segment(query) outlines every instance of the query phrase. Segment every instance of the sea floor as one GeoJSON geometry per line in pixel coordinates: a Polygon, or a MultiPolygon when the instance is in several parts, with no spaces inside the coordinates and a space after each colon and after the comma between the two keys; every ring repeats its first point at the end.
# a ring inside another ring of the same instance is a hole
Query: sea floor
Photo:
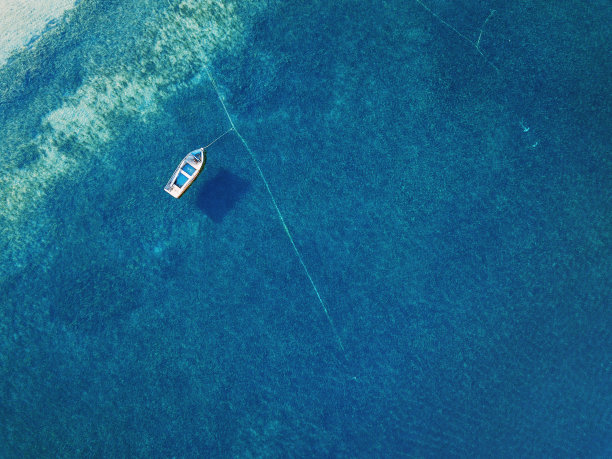
{"type": "Polygon", "coordinates": [[[33,24],[21,47],[12,42],[0,70],[0,437],[1,457],[605,457],[612,454],[612,288],[609,280],[612,263],[611,61],[609,54],[611,8],[607,2],[391,1],[378,4],[340,0],[335,2],[182,0],[81,0],[42,28],[33,24]],[[231,127],[236,128],[209,148],[206,168],[181,200],[174,200],[162,188],[184,154],[208,143],[231,127]]]}

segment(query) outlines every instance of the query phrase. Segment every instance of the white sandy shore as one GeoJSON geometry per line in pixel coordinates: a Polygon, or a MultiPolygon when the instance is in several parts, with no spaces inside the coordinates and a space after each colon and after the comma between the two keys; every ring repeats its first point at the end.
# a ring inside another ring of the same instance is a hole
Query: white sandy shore
{"type": "Polygon", "coordinates": [[[23,47],[34,37],[41,34],[49,22],[62,16],[64,12],[74,7],[75,0],[0,0],[0,66],[5,64],[11,53],[23,47]]]}

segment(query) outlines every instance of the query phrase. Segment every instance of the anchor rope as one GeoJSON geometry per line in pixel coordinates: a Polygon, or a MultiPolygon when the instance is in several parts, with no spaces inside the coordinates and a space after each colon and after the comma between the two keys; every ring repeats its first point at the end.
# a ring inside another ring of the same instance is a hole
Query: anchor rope
{"type": "Polygon", "coordinates": [[[233,130],[243,144],[250,156],[263,182],[285,232],[291,244],[295,254],[303,269],[311,285],[322,308],[341,349],[344,354],[345,350],[343,343],[319,291],[308,269],[289,229],[268,182],[260,166],[256,156],[244,138],[237,129],[232,119],[224,102],[216,82],[206,65],[205,69],[221,104],[231,127],[224,135],[233,130]]]}
{"type": "Polygon", "coordinates": [[[234,127],[232,127],[219,136],[210,143],[204,147],[203,148],[205,149],[211,146],[227,134],[233,130],[234,130],[234,127]]]}

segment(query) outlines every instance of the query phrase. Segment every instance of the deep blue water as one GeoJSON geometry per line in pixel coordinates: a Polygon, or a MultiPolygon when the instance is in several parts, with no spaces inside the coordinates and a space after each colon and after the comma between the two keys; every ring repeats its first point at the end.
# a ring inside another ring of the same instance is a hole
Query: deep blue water
{"type": "Polygon", "coordinates": [[[612,210],[610,8],[609,2],[391,1],[278,2],[110,1],[81,0],[76,8],[0,69],[0,222],[0,457],[612,457],[612,210]],[[231,128],[219,97],[257,161],[329,315],[329,321],[282,225],[249,151],[234,132],[209,147],[206,168],[180,201],[162,190],[182,156],[231,128]],[[217,94],[205,69],[218,83],[217,94]]]}

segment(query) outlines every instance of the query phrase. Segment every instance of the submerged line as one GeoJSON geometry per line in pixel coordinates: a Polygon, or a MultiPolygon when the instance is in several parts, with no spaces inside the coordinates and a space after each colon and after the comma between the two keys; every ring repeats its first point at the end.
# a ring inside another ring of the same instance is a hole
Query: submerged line
{"type": "Polygon", "coordinates": [[[237,129],[231,117],[223,100],[215,80],[206,66],[205,69],[232,128],[225,133],[233,130],[241,141],[252,159],[270,197],[284,230],[303,269],[312,287],[329,323],[342,351],[345,352],[344,346],[326,306],[312,277],[306,265],[300,252],[295,243],[292,235],[286,223],[283,215],[272,192],[268,182],[260,166],[256,156],[249,146],[244,138],[237,129]]]}
{"type": "Polygon", "coordinates": [[[499,73],[498,67],[490,61],[480,48],[480,42],[483,32],[484,27],[491,17],[495,12],[495,10],[492,10],[480,29],[480,34],[477,42],[475,42],[460,32],[454,27],[449,23],[442,18],[430,8],[420,0],[415,0],[419,5],[427,11],[439,21],[444,25],[450,29],[458,36],[466,41],[473,46],[474,46],[478,53],[482,56],[486,63],[495,69],[499,73]]]}

